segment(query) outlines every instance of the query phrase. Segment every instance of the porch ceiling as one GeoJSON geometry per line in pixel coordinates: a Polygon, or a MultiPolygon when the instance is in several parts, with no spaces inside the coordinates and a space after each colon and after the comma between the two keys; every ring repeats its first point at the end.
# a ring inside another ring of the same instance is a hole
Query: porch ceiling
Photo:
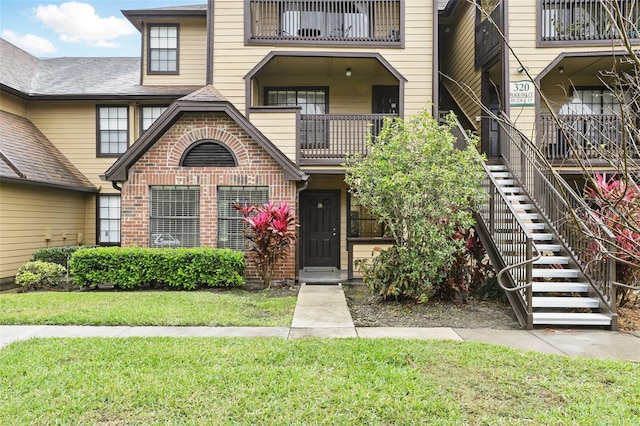
{"type": "Polygon", "coordinates": [[[365,78],[393,77],[391,73],[377,60],[373,58],[327,57],[306,57],[284,56],[276,56],[269,61],[260,71],[258,75],[263,76],[291,77],[302,76],[327,78],[344,77],[347,68],[351,68],[352,77],[365,78]]]}
{"type": "Polygon", "coordinates": [[[558,75],[560,66],[563,70],[562,77],[567,78],[582,76],[595,76],[599,75],[600,71],[607,70],[611,70],[615,66],[618,71],[630,71],[632,68],[632,64],[628,63],[624,58],[619,56],[614,58],[610,55],[603,56],[565,57],[556,64],[555,68],[549,75],[558,75]]]}

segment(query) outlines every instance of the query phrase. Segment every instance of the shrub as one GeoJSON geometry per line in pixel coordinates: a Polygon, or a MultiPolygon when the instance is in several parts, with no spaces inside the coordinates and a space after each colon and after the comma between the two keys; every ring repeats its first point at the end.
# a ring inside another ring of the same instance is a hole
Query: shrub
{"type": "Polygon", "coordinates": [[[473,224],[472,210],[486,195],[481,186],[483,173],[482,158],[472,142],[466,150],[456,150],[454,137],[451,131],[452,123],[440,126],[427,112],[412,116],[408,121],[387,119],[376,141],[368,140],[369,154],[365,157],[356,155],[347,159],[345,179],[353,196],[383,223],[390,237],[394,239],[394,246],[372,260],[370,267],[364,269],[363,280],[382,297],[406,297],[424,300],[432,293],[432,287],[442,281],[447,271],[455,261],[463,242],[451,237],[460,227],[469,229],[473,224]]]}
{"type": "MultiPolygon", "coordinates": [[[[83,246],[63,246],[65,247],[53,247],[40,249],[35,252],[32,256],[32,261],[41,261],[55,263],[63,266],[68,269],[68,260],[70,259],[74,252],[83,247],[83,246]]],[[[85,247],[91,247],[89,246],[84,246],[85,247]]]]}
{"type": "Polygon", "coordinates": [[[30,261],[20,267],[16,275],[16,283],[26,289],[54,288],[59,286],[61,279],[66,273],[66,269],[61,265],[52,262],[34,261],[30,261]]]}
{"type": "Polygon", "coordinates": [[[281,203],[279,207],[275,207],[271,202],[262,206],[246,206],[234,205],[243,215],[244,220],[248,225],[244,232],[245,238],[249,241],[248,254],[249,259],[255,264],[258,272],[263,281],[263,287],[270,288],[274,269],[277,263],[287,257],[290,248],[296,240],[295,225],[295,217],[286,203],[281,203]]]}
{"type": "Polygon", "coordinates": [[[110,285],[122,289],[135,289],[144,286],[166,286],[178,289],[190,290],[203,286],[213,287],[230,286],[238,286],[242,284],[245,270],[244,257],[243,253],[226,249],[202,248],[176,248],[102,247],[90,249],[79,249],[73,255],[70,262],[70,272],[75,283],[83,287],[94,288],[101,285],[110,285]]]}

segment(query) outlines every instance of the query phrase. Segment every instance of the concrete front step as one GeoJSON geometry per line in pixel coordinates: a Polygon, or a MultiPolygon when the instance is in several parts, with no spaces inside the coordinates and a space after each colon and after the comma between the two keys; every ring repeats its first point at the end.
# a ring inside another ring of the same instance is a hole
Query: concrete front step
{"type": "Polygon", "coordinates": [[[577,269],[549,269],[537,268],[533,267],[532,274],[533,278],[578,278],[581,272],[577,269]]]}
{"type": "Polygon", "coordinates": [[[536,243],[536,248],[542,252],[557,252],[561,251],[562,247],[560,244],[540,244],[536,243]]]}
{"type": "Polygon", "coordinates": [[[599,303],[598,299],[587,297],[541,297],[537,296],[532,298],[532,306],[535,308],[599,308],[599,303]]]}
{"type": "Polygon", "coordinates": [[[535,312],[533,315],[533,325],[571,325],[575,326],[582,325],[611,325],[611,317],[607,315],[599,313],[566,313],[544,312],[535,312]]]}

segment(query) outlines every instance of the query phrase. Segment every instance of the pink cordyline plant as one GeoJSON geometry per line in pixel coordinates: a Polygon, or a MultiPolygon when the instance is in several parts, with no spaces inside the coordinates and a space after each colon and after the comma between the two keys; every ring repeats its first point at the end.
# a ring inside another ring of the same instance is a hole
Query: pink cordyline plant
{"type": "Polygon", "coordinates": [[[248,248],[247,253],[248,257],[256,266],[258,273],[262,279],[265,288],[270,288],[275,267],[278,262],[286,259],[289,251],[296,239],[296,219],[287,204],[283,202],[277,207],[271,202],[260,206],[234,205],[234,208],[241,212],[244,220],[248,225],[243,233],[248,242],[248,248]]]}

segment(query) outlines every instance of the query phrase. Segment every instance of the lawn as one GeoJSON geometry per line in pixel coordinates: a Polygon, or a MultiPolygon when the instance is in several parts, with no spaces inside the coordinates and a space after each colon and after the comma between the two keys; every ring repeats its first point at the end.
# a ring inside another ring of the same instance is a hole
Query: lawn
{"type": "Polygon", "coordinates": [[[46,424],[184,424],[207,425],[234,424],[338,424],[539,425],[627,425],[640,423],[640,365],[621,361],[574,358],[527,352],[473,342],[349,339],[320,340],[165,338],[88,338],[84,339],[35,339],[13,343],[0,351],[0,416],[3,425],[46,424]]]}
{"type": "Polygon", "coordinates": [[[295,293],[287,297],[276,297],[268,291],[247,291],[239,289],[214,292],[206,291],[183,292],[179,291],[101,292],[38,292],[18,294],[0,294],[0,324],[11,325],[21,324],[92,325],[119,325],[140,326],[144,325],[191,326],[290,326],[296,302],[295,293]]]}

